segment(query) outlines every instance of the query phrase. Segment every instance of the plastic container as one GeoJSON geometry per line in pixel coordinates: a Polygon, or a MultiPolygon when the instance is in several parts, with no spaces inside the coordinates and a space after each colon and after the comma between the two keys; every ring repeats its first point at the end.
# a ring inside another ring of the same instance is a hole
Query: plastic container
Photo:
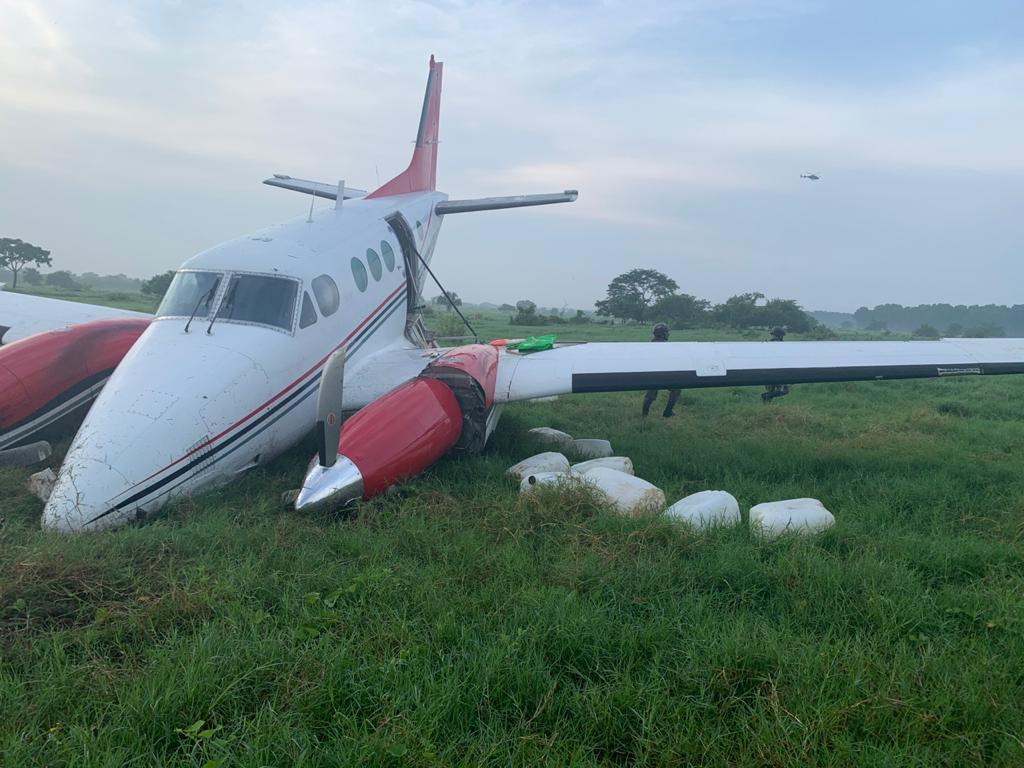
{"type": "Polygon", "coordinates": [[[594,459],[611,457],[614,453],[611,444],[608,440],[598,439],[574,439],[569,449],[578,456],[585,459],[594,459]]]}
{"type": "Polygon", "coordinates": [[[568,472],[558,472],[551,471],[547,472],[539,472],[525,476],[520,484],[520,493],[528,493],[537,488],[543,487],[560,486],[568,486],[576,482],[580,482],[580,478],[576,477],[568,472]]]}
{"type": "Polygon", "coordinates": [[[573,437],[567,433],[559,430],[547,427],[532,428],[528,430],[527,434],[539,442],[545,444],[554,445],[567,450],[572,448],[574,441],[573,437]]]}
{"type": "Polygon", "coordinates": [[[666,516],[693,526],[703,528],[720,525],[733,525],[741,521],[740,509],[737,500],[728,492],[717,490],[706,490],[688,496],[676,502],[665,511],[666,516]]]}
{"type": "Polygon", "coordinates": [[[834,517],[817,499],[807,498],[800,498],[759,504],[751,508],[749,516],[751,529],[768,536],[775,536],[791,532],[804,534],[822,531],[834,525],[834,517]]]}
{"type": "Polygon", "coordinates": [[[631,459],[627,457],[609,456],[610,457],[597,458],[571,465],[571,471],[577,474],[584,474],[593,469],[599,467],[603,467],[620,471],[630,475],[634,475],[634,468],[631,459]]]}
{"type": "Polygon", "coordinates": [[[569,461],[563,454],[555,452],[544,452],[527,458],[514,465],[507,470],[506,474],[521,480],[532,474],[536,474],[544,472],[557,472],[568,473],[570,469],[569,461]]]}
{"type": "Polygon", "coordinates": [[[584,473],[583,477],[587,482],[602,492],[619,513],[633,516],[658,514],[665,508],[665,496],[662,490],[642,479],[608,467],[596,467],[584,473]]]}

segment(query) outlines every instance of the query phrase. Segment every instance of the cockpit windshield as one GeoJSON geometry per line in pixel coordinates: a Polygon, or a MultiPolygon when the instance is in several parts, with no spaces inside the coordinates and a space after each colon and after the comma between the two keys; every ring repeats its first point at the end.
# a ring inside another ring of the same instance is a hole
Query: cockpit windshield
{"type": "Polygon", "coordinates": [[[189,270],[176,273],[156,313],[156,317],[192,317],[205,320],[209,316],[223,276],[222,272],[193,271],[189,270]]]}
{"type": "Polygon", "coordinates": [[[290,332],[293,326],[294,312],[297,294],[298,283],[295,279],[265,275],[235,273],[231,277],[216,315],[216,322],[229,321],[252,323],[276,327],[290,332]]]}

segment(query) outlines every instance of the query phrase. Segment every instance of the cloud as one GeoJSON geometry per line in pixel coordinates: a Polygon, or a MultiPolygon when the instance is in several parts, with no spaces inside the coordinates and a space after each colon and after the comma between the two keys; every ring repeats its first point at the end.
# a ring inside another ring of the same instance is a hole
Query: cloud
{"type": "MultiPolygon", "coordinates": [[[[925,189],[938,175],[968,173],[1017,178],[1023,173],[1024,59],[961,43],[927,72],[868,82],[851,76],[813,77],[816,62],[807,60],[806,77],[738,46],[727,51],[738,66],[728,73],[698,44],[708,29],[767,36],[796,23],[811,24],[828,6],[808,1],[512,3],[499,0],[445,0],[384,3],[250,0],[197,5],[168,1],[0,0],[0,128],[0,170],[8,167],[60,200],[59,178],[74,177],[96,200],[115,199],[114,185],[161,200],[198,231],[216,233],[209,210],[184,194],[190,183],[211,190],[237,188],[275,171],[370,186],[404,167],[417,120],[427,57],[432,51],[446,62],[439,180],[455,197],[580,188],[579,202],[521,214],[523,231],[554,228],[562,240],[584,242],[592,255],[614,239],[644,242],[668,263],[684,241],[688,250],[713,249],[766,262],[771,221],[749,226],[749,241],[729,240],[762,207],[788,199],[798,172],[819,170],[830,193],[843,196],[841,178],[903,174],[925,189]]],[[[65,242],[97,269],[124,270],[98,223],[80,220],[65,242]]],[[[142,220],[124,247],[153,253],[136,271],[156,271],[181,255],[185,242],[147,243],[142,220]]],[[[227,220],[248,223],[252,197],[232,196],[218,212],[227,220]]],[[[30,218],[28,203],[9,201],[4,225],[30,218]]],[[[481,248],[488,235],[470,226],[476,240],[454,239],[462,248],[481,248]]],[[[820,230],[836,229],[838,220],[821,215],[820,230]]],[[[580,295],[599,289],[581,282],[580,295]]],[[[843,216],[840,203],[827,216],[843,216]]],[[[846,210],[860,205],[848,196],[846,210]]]]}

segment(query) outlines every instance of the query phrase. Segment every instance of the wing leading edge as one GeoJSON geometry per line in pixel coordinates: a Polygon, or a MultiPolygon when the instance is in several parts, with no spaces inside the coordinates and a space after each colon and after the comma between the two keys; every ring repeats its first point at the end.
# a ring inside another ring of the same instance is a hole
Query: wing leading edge
{"type": "Polygon", "coordinates": [[[131,318],[152,318],[144,313],[51,298],[4,291],[0,291],[0,344],[7,344],[43,331],[62,329],[80,323],[96,320],[131,318]]]}
{"type": "Polygon", "coordinates": [[[847,342],[673,342],[658,344],[639,342],[588,343],[561,347],[529,355],[502,354],[495,399],[506,402],[562,394],[676,388],[687,388],[944,377],[962,375],[1024,374],[1024,339],[944,339],[939,341],[847,342]]]}

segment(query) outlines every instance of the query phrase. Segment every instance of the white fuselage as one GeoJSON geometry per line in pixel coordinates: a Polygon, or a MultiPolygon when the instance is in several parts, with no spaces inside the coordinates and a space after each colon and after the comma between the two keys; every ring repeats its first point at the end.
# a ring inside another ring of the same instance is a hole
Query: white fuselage
{"type": "Polygon", "coordinates": [[[335,348],[347,345],[346,408],[360,407],[406,378],[395,370],[374,371],[371,364],[374,353],[417,346],[405,336],[410,278],[401,241],[386,219],[398,214],[404,217],[420,255],[429,262],[441,223],[433,207],[447,195],[428,192],[371,199],[346,200],[339,208],[331,208],[219,245],[190,258],[180,269],[217,286],[200,299],[201,308],[189,324],[188,311],[169,309],[167,299],[158,315],[115,371],[73,440],[43,515],[44,526],[65,530],[91,530],[114,526],[161,506],[168,498],[224,483],[293,446],[312,428],[321,367],[335,348]],[[295,296],[290,318],[282,311],[269,323],[260,319],[266,305],[259,292],[267,288],[295,296]]]}

